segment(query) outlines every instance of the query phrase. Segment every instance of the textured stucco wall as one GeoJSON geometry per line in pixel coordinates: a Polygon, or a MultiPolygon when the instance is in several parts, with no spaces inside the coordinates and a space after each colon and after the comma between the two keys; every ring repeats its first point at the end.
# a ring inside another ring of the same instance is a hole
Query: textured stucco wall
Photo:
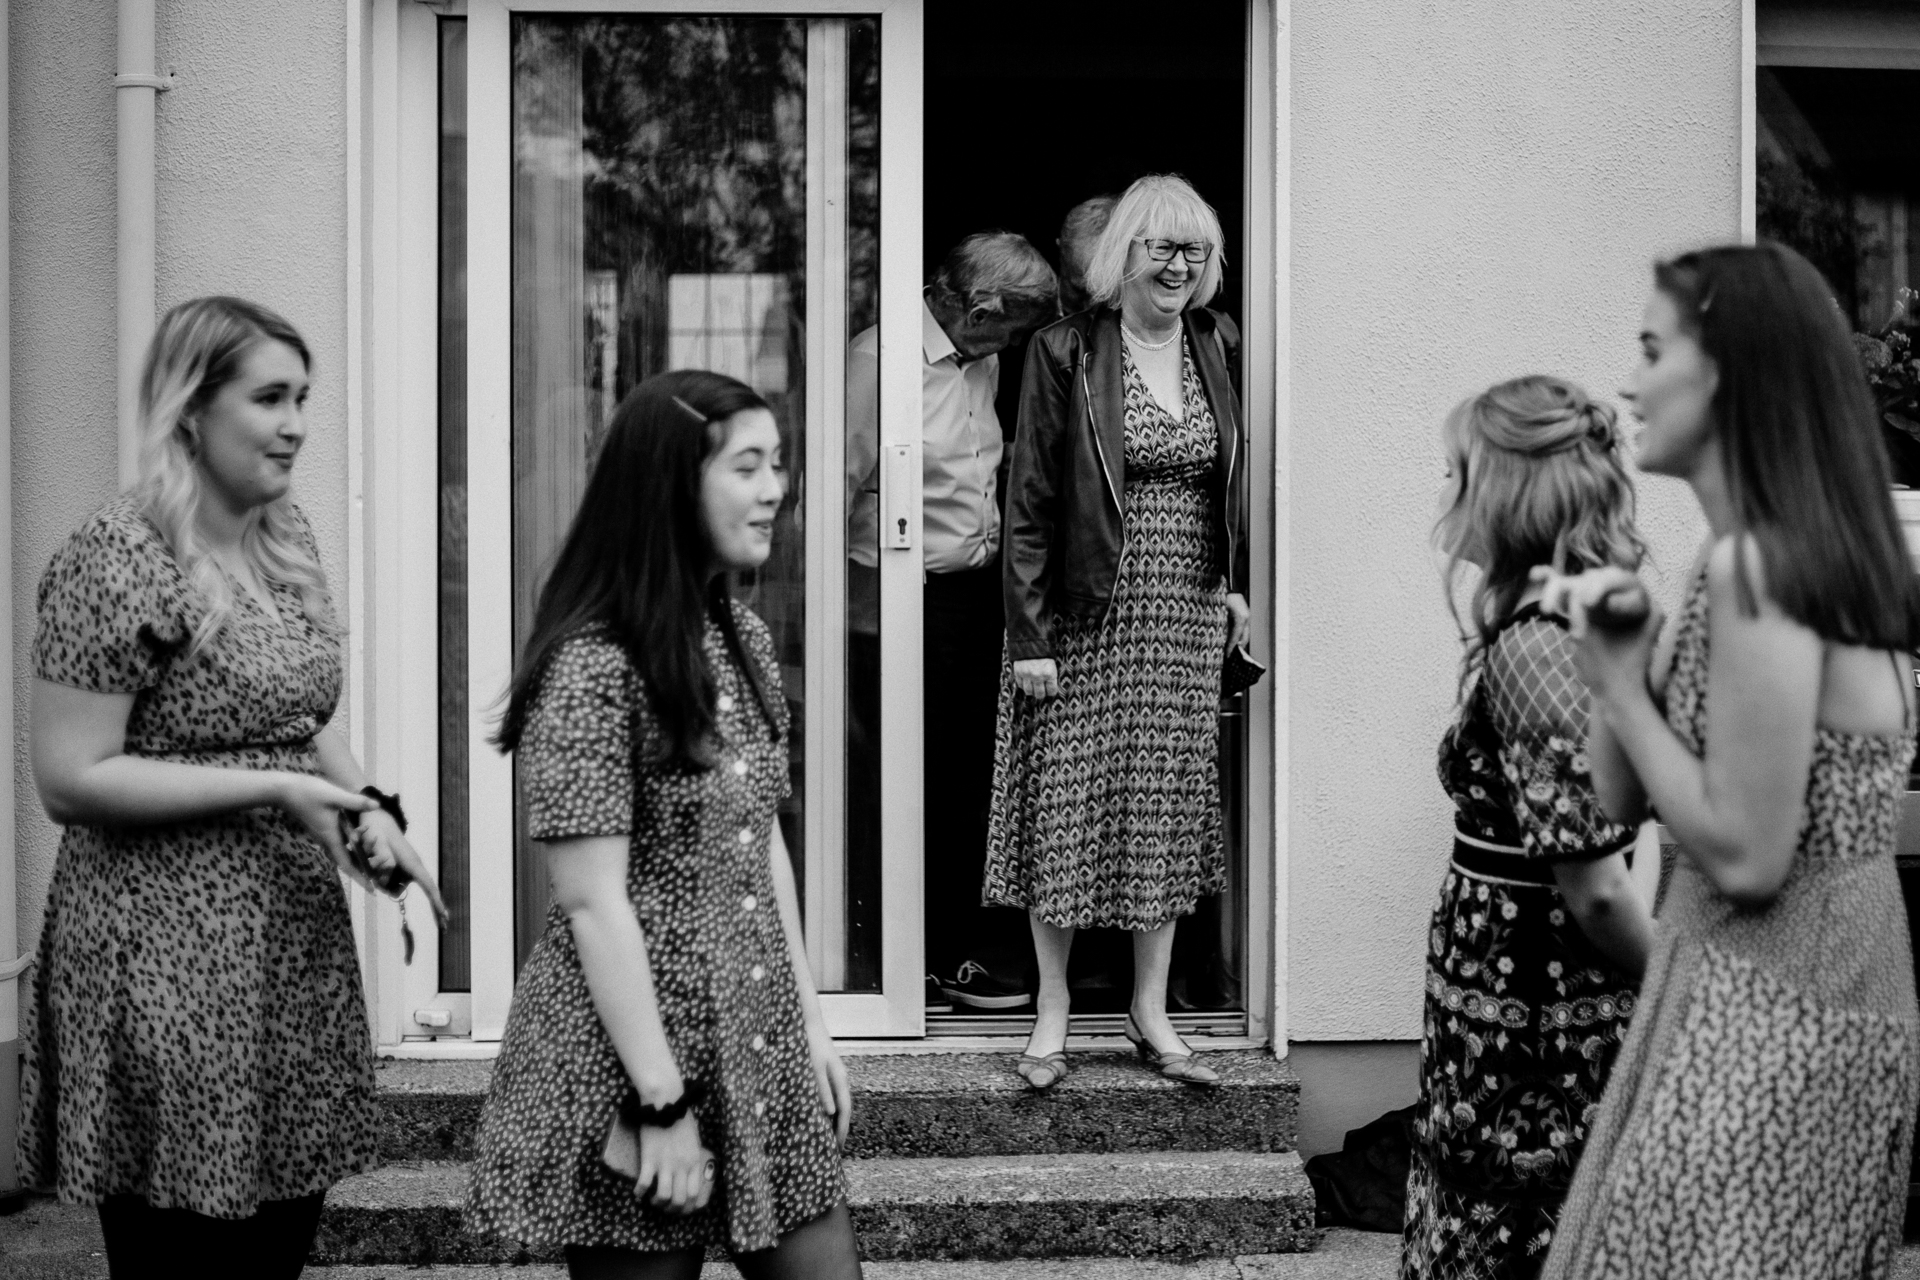
{"type": "MultiPolygon", "coordinates": [[[[301,0],[159,0],[157,66],[180,76],[179,87],[158,97],[158,297],[160,310],[198,293],[237,292],[280,310],[306,335],[317,359],[307,442],[296,478],[296,494],[313,519],[336,595],[345,591],[346,88],[344,4],[301,0]]],[[[35,588],[53,550],[115,487],[115,112],[116,6],[112,0],[67,0],[57,4],[13,4],[10,58],[12,123],[14,575],[19,879],[17,908],[23,948],[37,939],[58,834],[37,805],[25,754],[35,588]]]]}
{"type": "MultiPolygon", "coordinates": [[[[1740,7],[1738,0],[1616,0],[1608,4],[1529,6],[1498,0],[1292,1],[1292,597],[1291,1036],[1295,1040],[1417,1037],[1426,920],[1447,855],[1450,811],[1433,778],[1434,747],[1451,709],[1458,648],[1426,542],[1442,472],[1436,430],[1450,405],[1494,380],[1536,370],[1563,373],[1610,397],[1636,355],[1635,335],[1654,256],[1738,234],[1740,7]]],[[[1642,483],[1642,515],[1670,596],[1700,534],[1688,492],[1668,480],[1642,483]]]]}

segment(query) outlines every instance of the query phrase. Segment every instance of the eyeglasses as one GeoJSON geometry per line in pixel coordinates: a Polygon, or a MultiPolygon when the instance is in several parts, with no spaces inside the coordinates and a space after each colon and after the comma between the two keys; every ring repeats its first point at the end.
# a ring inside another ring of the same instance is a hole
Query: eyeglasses
{"type": "Polygon", "coordinates": [[[1213,251],[1213,246],[1205,242],[1179,242],[1158,238],[1134,237],[1134,241],[1143,245],[1148,256],[1153,261],[1170,262],[1177,252],[1190,264],[1202,264],[1208,261],[1213,251]]]}

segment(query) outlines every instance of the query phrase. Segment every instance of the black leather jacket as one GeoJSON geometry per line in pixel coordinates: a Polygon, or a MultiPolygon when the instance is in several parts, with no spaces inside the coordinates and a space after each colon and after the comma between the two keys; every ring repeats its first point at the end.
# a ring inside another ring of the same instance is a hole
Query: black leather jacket
{"type": "MultiPolygon", "coordinates": [[[[1028,347],[1007,494],[1002,563],[1008,654],[1015,660],[1052,656],[1051,621],[1056,613],[1097,617],[1109,606],[1121,563],[1128,550],[1123,536],[1124,454],[1122,338],[1116,309],[1101,308],[1072,315],[1036,333],[1028,347]]],[[[1212,485],[1217,557],[1232,593],[1248,594],[1248,440],[1238,395],[1238,332],[1225,314],[1196,307],[1184,316],[1188,343],[1220,434],[1212,485]]]]}

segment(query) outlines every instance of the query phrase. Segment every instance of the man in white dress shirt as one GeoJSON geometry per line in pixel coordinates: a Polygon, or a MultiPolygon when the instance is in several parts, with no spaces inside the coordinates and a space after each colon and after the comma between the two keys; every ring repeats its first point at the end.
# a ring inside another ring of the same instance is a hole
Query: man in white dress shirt
{"type": "MultiPolygon", "coordinates": [[[[1006,442],[995,408],[1000,353],[1056,315],[1057,281],[1045,258],[1021,236],[994,230],[968,236],[950,252],[925,292],[923,311],[922,478],[924,584],[926,933],[929,1009],[951,1000],[989,1011],[1024,1006],[1028,927],[1022,912],[981,906],[981,880],[990,797],[1003,626],[1000,580],[1000,471],[1006,442]]],[[[858,886],[863,860],[877,872],[877,839],[854,833],[877,822],[878,488],[878,333],[868,328],[850,344],[847,386],[847,439],[850,668],[849,878],[858,886]]]]}

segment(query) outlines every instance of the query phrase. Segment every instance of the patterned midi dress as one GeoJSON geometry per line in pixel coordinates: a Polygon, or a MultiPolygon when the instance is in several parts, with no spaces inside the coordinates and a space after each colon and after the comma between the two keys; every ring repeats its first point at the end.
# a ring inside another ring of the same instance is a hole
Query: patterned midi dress
{"type": "Polygon", "coordinates": [[[771,721],[717,626],[709,622],[704,649],[716,683],[716,762],[705,771],[654,763],[664,734],[639,676],[618,644],[603,632],[576,634],[556,652],[529,712],[517,754],[531,838],[548,842],[598,836],[630,836],[628,891],[646,942],[662,1022],[682,1076],[709,1089],[695,1113],[718,1166],[714,1196],[702,1211],[676,1218],[643,1202],[600,1158],[629,1079],[592,1004],[568,921],[557,904],[521,973],[481,1121],[467,1209],[471,1227],[535,1245],[597,1245],[655,1252],[719,1245],[738,1253],[772,1248],[784,1234],[835,1208],[846,1193],[836,1135],[819,1096],[770,868],[770,830],[779,801],[788,793],[787,716],[771,639],[760,618],[733,604],[743,653],[761,670],[771,721]]]}
{"type": "Polygon", "coordinates": [[[1217,766],[1218,707],[1228,627],[1222,567],[1217,562],[1210,481],[1217,450],[1216,423],[1183,337],[1183,416],[1176,420],[1154,399],[1127,351],[1124,361],[1124,547],[1110,606],[1098,617],[1053,616],[1052,637],[1061,693],[1040,701],[1015,692],[1009,662],[1003,662],[984,901],[1027,909],[1055,926],[1152,930],[1194,910],[1197,899],[1224,889],[1225,871],[1217,766]]]}
{"type": "MultiPolygon", "coordinates": [[[[262,807],[207,820],[140,827],[67,826],[58,851],[25,1026],[20,1165],[23,1181],[79,1203],[125,1194],[223,1219],[250,1216],[261,1202],[310,1196],[376,1163],[370,1034],[346,897],[332,858],[281,810],[262,807]]],[[[319,772],[314,739],[336,709],[342,674],[338,640],[309,621],[294,589],[275,588],[276,619],[236,585],[234,612],[213,641],[189,659],[186,644],[202,607],[161,534],[130,496],[104,506],[56,553],[41,583],[33,666],[37,678],[97,693],[134,695],[124,737],[128,755],[225,768],[319,772]]]]}
{"type": "MultiPolygon", "coordinates": [[[[1815,737],[1801,830],[1786,884],[1767,906],[1746,908],[1722,896],[1682,852],[1663,901],[1661,924],[1636,1016],[1566,1206],[1545,1275],[1562,1278],[1663,1277],[1669,1280],[1817,1280],[1887,1276],[1902,1234],[1914,1120],[1920,1104],[1920,1053],[1908,926],[1893,857],[1913,746],[1912,733],[1864,734],[1818,728],[1815,737]]],[[[1696,755],[1704,755],[1708,722],[1708,589],[1704,570],[1692,585],[1677,625],[1674,657],[1665,697],[1667,722],[1696,755]]]]}
{"type": "Polygon", "coordinates": [[[1571,642],[1563,628],[1528,605],[1516,614],[1488,648],[1460,719],[1442,739],[1439,778],[1456,806],[1456,850],[1432,917],[1427,958],[1421,1097],[1416,1113],[1401,1267],[1402,1280],[1512,1280],[1539,1275],[1564,1198],[1635,1004],[1635,984],[1595,947],[1572,916],[1553,878],[1551,861],[1601,858],[1630,846],[1633,833],[1603,816],[1584,759],[1588,693],[1573,669],[1571,642]]]}

